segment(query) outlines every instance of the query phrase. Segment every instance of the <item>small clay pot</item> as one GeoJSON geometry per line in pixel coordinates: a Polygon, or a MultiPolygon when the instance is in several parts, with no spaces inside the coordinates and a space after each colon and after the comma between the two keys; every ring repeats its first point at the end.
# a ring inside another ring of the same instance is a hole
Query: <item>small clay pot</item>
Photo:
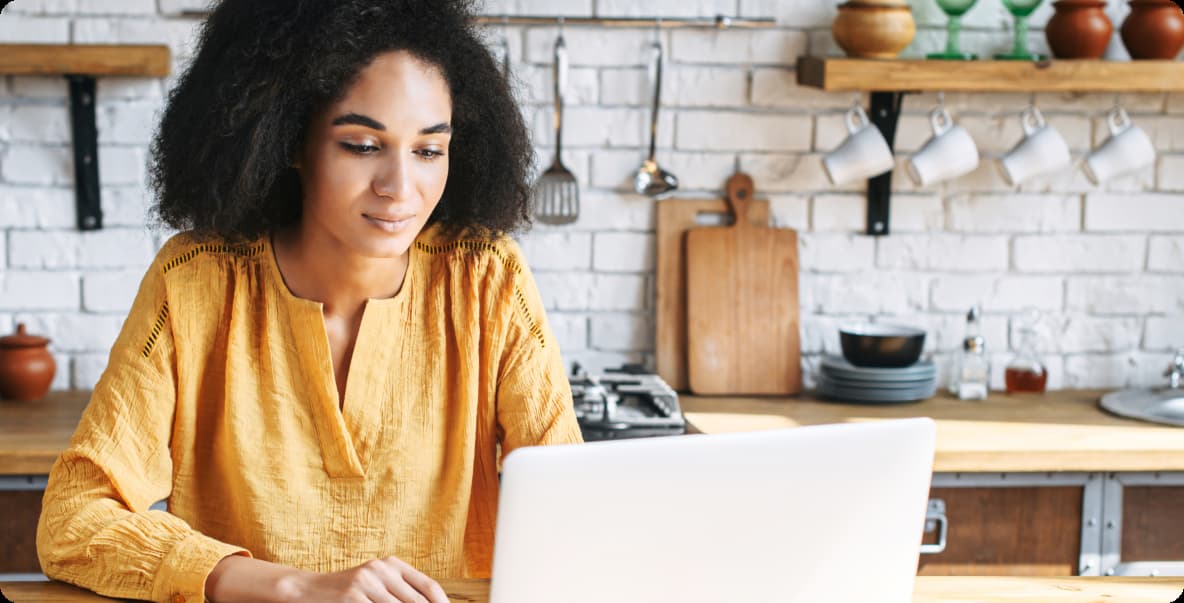
{"type": "Polygon", "coordinates": [[[1121,37],[1132,59],[1150,59],[1173,60],[1184,45],[1184,17],[1179,6],[1169,0],[1130,0],[1131,11],[1121,27],[1121,37]]]}
{"type": "Polygon", "coordinates": [[[0,338],[0,398],[27,401],[39,400],[47,394],[55,373],[55,362],[47,347],[50,340],[46,338],[28,335],[24,324],[18,324],[16,334],[0,338]]]}
{"type": "Polygon", "coordinates": [[[894,58],[912,42],[916,31],[914,19],[908,6],[877,5],[849,2],[838,7],[838,15],[832,24],[832,33],[836,42],[850,57],[867,58],[894,58]]]}
{"type": "Polygon", "coordinates": [[[1098,59],[1103,56],[1113,33],[1113,26],[1105,12],[1105,0],[1061,0],[1053,3],[1056,12],[1047,23],[1045,32],[1048,43],[1054,57],[1068,59],[1098,59]]]}

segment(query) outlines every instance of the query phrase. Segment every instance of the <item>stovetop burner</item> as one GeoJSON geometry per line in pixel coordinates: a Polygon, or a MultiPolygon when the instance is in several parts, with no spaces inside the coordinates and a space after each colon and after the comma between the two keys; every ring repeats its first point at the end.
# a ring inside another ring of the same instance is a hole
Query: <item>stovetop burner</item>
{"type": "Polygon", "coordinates": [[[579,364],[574,363],[570,380],[576,416],[586,441],[684,434],[686,430],[686,423],[681,411],[676,392],[657,375],[646,371],[641,365],[626,364],[619,368],[608,368],[604,374],[591,376],[585,373],[579,364]]]}

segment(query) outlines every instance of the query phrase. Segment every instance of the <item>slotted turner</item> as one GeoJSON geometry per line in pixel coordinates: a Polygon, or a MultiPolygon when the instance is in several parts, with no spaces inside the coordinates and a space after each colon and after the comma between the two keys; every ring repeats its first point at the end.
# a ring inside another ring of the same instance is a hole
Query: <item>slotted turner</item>
{"type": "Polygon", "coordinates": [[[553,71],[554,95],[555,153],[553,163],[540,177],[535,185],[533,193],[535,208],[535,218],[539,221],[548,224],[568,224],[577,220],[579,212],[579,186],[574,174],[561,162],[562,133],[563,93],[566,88],[567,68],[566,46],[561,32],[555,42],[553,71]]]}

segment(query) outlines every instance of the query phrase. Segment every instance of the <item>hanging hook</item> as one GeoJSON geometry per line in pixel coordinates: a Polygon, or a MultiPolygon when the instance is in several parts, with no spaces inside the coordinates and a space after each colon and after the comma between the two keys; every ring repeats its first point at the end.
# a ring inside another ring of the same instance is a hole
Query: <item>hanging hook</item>
{"type": "Polygon", "coordinates": [[[562,37],[564,32],[564,18],[563,16],[559,16],[558,18],[559,36],[562,37]]]}
{"type": "Polygon", "coordinates": [[[938,108],[944,108],[944,91],[939,91],[937,94],[937,99],[936,103],[938,108]]]}

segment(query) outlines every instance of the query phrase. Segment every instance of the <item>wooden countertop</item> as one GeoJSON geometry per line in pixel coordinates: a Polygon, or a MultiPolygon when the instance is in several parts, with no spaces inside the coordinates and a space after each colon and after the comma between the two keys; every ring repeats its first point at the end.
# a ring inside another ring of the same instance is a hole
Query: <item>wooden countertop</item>
{"type": "MultiPolygon", "coordinates": [[[[1124,603],[1168,603],[1177,599],[1184,588],[1184,578],[1108,577],[1071,577],[1055,578],[1033,577],[922,577],[916,579],[913,603],[954,603],[958,602],[993,603],[1091,603],[1102,600],[1120,601],[1124,603]]],[[[98,596],[65,584],[40,582],[36,583],[0,583],[0,592],[16,603],[99,603],[113,600],[98,596]]],[[[488,582],[484,580],[443,580],[442,585],[453,602],[488,603],[488,582]]]]}
{"type": "Polygon", "coordinates": [[[719,433],[924,416],[934,418],[938,427],[935,472],[1161,471],[1184,471],[1184,429],[1118,417],[1100,408],[1097,403],[1103,391],[1058,391],[1040,395],[1008,395],[993,392],[987,401],[962,401],[944,394],[918,403],[887,405],[862,405],[825,402],[805,395],[799,398],[736,398],[684,396],[679,399],[688,421],[702,433],[719,433]]]}
{"type": "MultiPolygon", "coordinates": [[[[989,400],[975,402],[958,400],[944,395],[917,403],[875,406],[822,402],[808,396],[792,398],[745,398],[684,396],[680,399],[689,422],[700,432],[717,433],[919,416],[931,416],[939,424],[935,472],[1157,471],[1184,471],[1184,429],[1117,417],[1100,409],[1096,403],[1103,391],[1062,391],[1039,395],[1010,396],[994,393],[989,400]]],[[[46,475],[59,453],[65,449],[89,398],[89,391],[57,392],[38,402],[0,401],[0,475],[46,475]]]]}
{"type": "Polygon", "coordinates": [[[71,391],[67,392],[52,392],[42,400],[31,402],[0,400],[0,475],[46,475],[59,454],[67,448],[70,439],[78,424],[82,412],[90,398],[90,391],[71,391]]]}

